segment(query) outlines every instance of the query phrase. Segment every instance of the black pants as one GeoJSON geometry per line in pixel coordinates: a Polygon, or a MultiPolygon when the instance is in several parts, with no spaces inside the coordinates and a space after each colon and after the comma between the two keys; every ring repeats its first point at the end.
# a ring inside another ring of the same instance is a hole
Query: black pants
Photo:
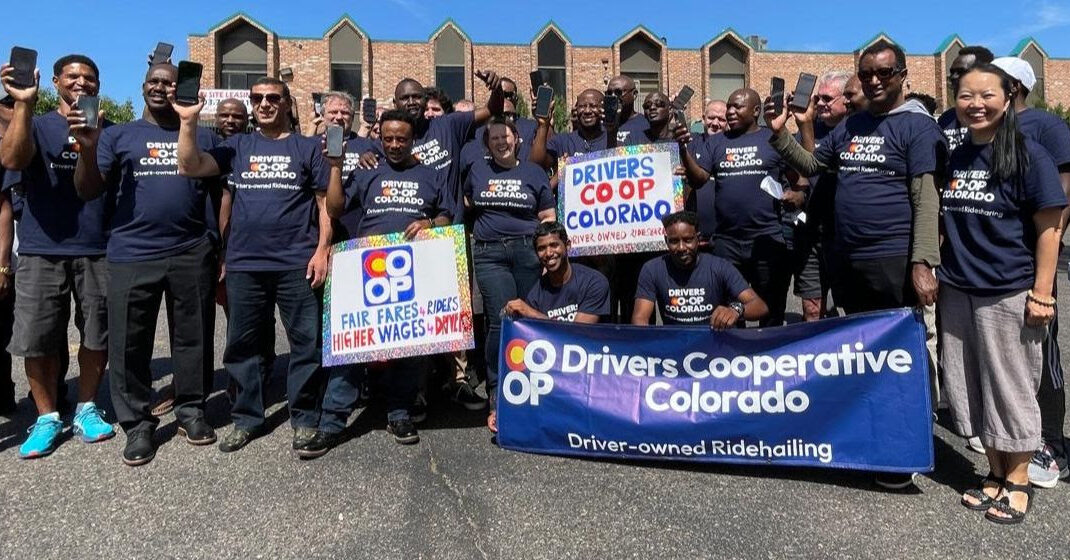
{"type": "MultiPolygon", "coordinates": [[[[13,315],[15,294],[14,290],[13,279],[9,279],[10,285],[9,295],[0,301],[0,404],[14,402],[14,384],[12,378],[12,355],[6,350],[11,339],[14,319],[13,315]]],[[[64,384],[62,376],[58,383],[64,384]]]]}
{"type": "Polygon", "coordinates": [[[884,257],[869,259],[851,259],[841,255],[836,263],[832,291],[836,304],[844,308],[847,314],[915,306],[918,302],[911,278],[911,264],[907,256],[884,257]]]}
{"type": "MultiPolygon", "coordinates": [[[[1037,399],[1041,414],[1042,441],[1052,448],[1053,455],[1060,468],[1067,466],[1068,452],[1063,430],[1066,411],[1066,401],[1063,370],[1061,363],[1061,356],[1058,344],[1058,308],[1054,317],[1048,325],[1048,334],[1043,345],[1043,364],[1040,387],[1037,394],[1037,399]]],[[[1057,294],[1053,285],[1053,297],[1057,294]]]]}
{"type": "Polygon", "coordinates": [[[639,253],[622,254],[613,256],[612,276],[608,276],[611,284],[611,315],[615,311],[616,322],[623,324],[630,324],[632,315],[639,274],[644,264],[649,260],[655,257],[658,253],[645,252],[639,253]]]}
{"type": "Polygon", "coordinates": [[[161,299],[165,300],[170,326],[172,360],[174,369],[175,415],[182,424],[203,417],[205,400],[212,386],[215,303],[214,290],[215,256],[211,243],[207,240],[178,255],[147,261],[128,263],[109,263],[108,308],[109,332],[109,356],[111,364],[111,395],[117,418],[124,431],[153,430],[159,421],[151,414],[152,392],[150,366],[161,299]]]}
{"type": "Polygon", "coordinates": [[[776,238],[765,236],[749,241],[742,241],[731,237],[723,236],[717,238],[714,248],[714,254],[729,261],[737,268],[757,294],[767,305],[769,313],[759,321],[759,327],[778,326],[783,325],[788,291],[792,272],[792,262],[788,248],[784,242],[776,238]]]}

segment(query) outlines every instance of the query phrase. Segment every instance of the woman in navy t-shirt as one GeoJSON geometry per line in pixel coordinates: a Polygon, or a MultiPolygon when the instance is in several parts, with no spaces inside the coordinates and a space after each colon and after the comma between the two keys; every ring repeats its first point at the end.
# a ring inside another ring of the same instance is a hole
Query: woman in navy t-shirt
{"type": "Polygon", "coordinates": [[[1040,412],[1035,396],[1039,388],[1045,327],[1055,315],[1053,284],[1061,235],[1059,219],[1066,202],[1055,165],[1041,148],[1021,137],[1014,110],[1008,110],[1011,100],[1011,78],[998,68],[984,63],[965,73],[956,90],[957,120],[968,128],[967,136],[951,155],[941,197],[942,244],[938,299],[943,374],[956,429],[966,436],[978,436],[984,446],[991,470],[978,487],[967,491],[960,501],[971,510],[984,511],[988,520],[1005,524],[1022,522],[1033,498],[1028,478],[1028,463],[1041,442],[1040,412]]]}
{"type": "Polygon", "coordinates": [[[474,163],[464,186],[465,204],[474,219],[473,266],[486,313],[488,328],[485,344],[487,367],[487,391],[493,411],[496,391],[500,324],[500,311],[507,302],[527,294],[539,279],[542,267],[532,247],[532,235],[540,222],[556,220],[554,199],[546,172],[539,165],[517,159],[518,133],[514,123],[503,119],[494,119],[485,129],[483,141],[492,160],[474,163]]]}

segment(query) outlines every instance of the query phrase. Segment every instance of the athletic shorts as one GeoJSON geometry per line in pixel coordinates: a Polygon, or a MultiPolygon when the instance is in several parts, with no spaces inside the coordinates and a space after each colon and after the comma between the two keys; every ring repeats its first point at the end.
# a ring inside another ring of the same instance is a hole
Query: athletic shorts
{"type": "Polygon", "coordinates": [[[107,270],[105,256],[83,257],[72,257],[21,255],[16,268],[15,287],[14,331],[8,350],[11,354],[23,357],[57,356],[68,352],[68,329],[73,295],[75,324],[80,334],[81,345],[89,350],[102,351],[107,349],[107,309],[106,304],[107,270]]]}

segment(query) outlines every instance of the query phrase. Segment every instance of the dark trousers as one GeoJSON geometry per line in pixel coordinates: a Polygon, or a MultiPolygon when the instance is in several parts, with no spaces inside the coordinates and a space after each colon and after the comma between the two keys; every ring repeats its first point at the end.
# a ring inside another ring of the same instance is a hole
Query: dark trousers
{"type": "MultiPolygon", "coordinates": [[[[1053,454],[1060,468],[1067,466],[1068,452],[1063,429],[1066,412],[1066,399],[1060,349],[1058,345],[1058,308],[1054,317],[1048,325],[1048,333],[1043,345],[1043,364],[1040,387],[1036,396],[1041,413],[1042,440],[1052,448],[1053,454]]],[[[1053,284],[1053,296],[1057,294],[1053,284]]]]}
{"type": "Polygon", "coordinates": [[[772,237],[765,236],[749,241],[742,241],[729,237],[717,237],[714,249],[714,254],[731,262],[740,272],[757,294],[767,305],[769,312],[759,323],[759,327],[778,326],[783,325],[788,291],[790,285],[792,270],[792,262],[789,250],[784,242],[772,237]]]}
{"type": "Polygon", "coordinates": [[[917,305],[917,298],[911,278],[911,264],[907,256],[884,257],[869,259],[851,259],[840,255],[836,264],[832,289],[834,300],[849,314],[913,306],[917,305]]]}
{"type": "Polygon", "coordinates": [[[347,364],[323,369],[326,378],[324,395],[321,406],[321,414],[318,426],[319,430],[330,433],[338,433],[345,429],[350,415],[353,411],[360,396],[361,380],[364,375],[364,366],[360,364],[347,364]]]}
{"type": "Polygon", "coordinates": [[[274,307],[278,307],[290,347],[290,355],[287,378],[287,394],[292,427],[317,428],[320,415],[320,401],[323,394],[324,382],[321,367],[321,310],[319,297],[311,287],[304,268],[287,271],[228,271],[226,283],[229,311],[224,367],[238,388],[232,410],[232,417],[236,428],[252,431],[259,429],[264,424],[264,380],[261,374],[264,368],[261,339],[266,325],[273,321],[274,307]]]}
{"type": "Polygon", "coordinates": [[[396,421],[408,419],[410,415],[409,408],[415,401],[420,384],[420,380],[431,363],[427,356],[416,356],[391,360],[379,369],[378,385],[384,395],[388,421],[396,421]]]}
{"type": "Polygon", "coordinates": [[[175,392],[174,411],[181,424],[203,417],[205,400],[212,387],[214,323],[215,314],[214,291],[215,256],[211,243],[206,240],[181,254],[154,260],[129,263],[109,263],[108,301],[110,380],[111,397],[118,421],[126,433],[138,430],[153,430],[159,421],[151,414],[152,394],[150,366],[161,299],[165,300],[169,320],[175,392]]]}
{"type": "Polygon", "coordinates": [[[486,365],[488,373],[486,388],[493,404],[498,380],[498,362],[500,346],[501,318],[500,312],[507,302],[513,299],[525,297],[539,279],[542,267],[533,249],[531,237],[516,237],[493,242],[475,241],[473,248],[473,265],[483,302],[487,324],[487,336],[485,346],[486,365]]]}
{"type": "MultiPolygon", "coordinates": [[[[8,295],[0,301],[0,405],[14,402],[14,384],[12,378],[12,355],[7,351],[7,347],[11,340],[14,318],[13,314],[15,295],[13,278],[9,278],[10,289],[8,295]]],[[[58,383],[64,384],[62,375],[58,383]]]]}

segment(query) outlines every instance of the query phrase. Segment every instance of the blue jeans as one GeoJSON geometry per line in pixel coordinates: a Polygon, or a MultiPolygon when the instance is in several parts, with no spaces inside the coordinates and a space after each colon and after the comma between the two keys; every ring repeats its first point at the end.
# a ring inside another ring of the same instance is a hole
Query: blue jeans
{"type": "Polygon", "coordinates": [[[247,430],[258,430],[264,423],[263,380],[261,376],[263,357],[261,341],[265,325],[272,323],[274,308],[278,306],[290,348],[287,382],[288,403],[292,427],[317,428],[320,416],[320,402],[323,394],[324,380],[321,367],[321,314],[320,299],[311,286],[303,270],[245,272],[228,270],[226,282],[229,311],[226,346],[223,360],[225,369],[238,386],[232,412],[235,427],[247,430]]]}
{"type": "Polygon", "coordinates": [[[326,386],[321,407],[322,411],[319,423],[319,430],[330,433],[338,433],[345,429],[349,416],[355,408],[356,403],[360,396],[361,380],[365,373],[363,364],[347,364],[340,366],[325,368],[326,386]]]}
{"type": "Polygon", "coordinates": [[[487,393],[493,407],[498,383],[498,364],[501,323],[501,311],[507,302],[513,299],[525,297],[540,278],[542,267],[534,250],[531,236],[506,238],[496,241],[473,241],[473,259],[474,269],[482,298],[487,326],[487,337],[485,343],[487,374],[487,393]]]}

